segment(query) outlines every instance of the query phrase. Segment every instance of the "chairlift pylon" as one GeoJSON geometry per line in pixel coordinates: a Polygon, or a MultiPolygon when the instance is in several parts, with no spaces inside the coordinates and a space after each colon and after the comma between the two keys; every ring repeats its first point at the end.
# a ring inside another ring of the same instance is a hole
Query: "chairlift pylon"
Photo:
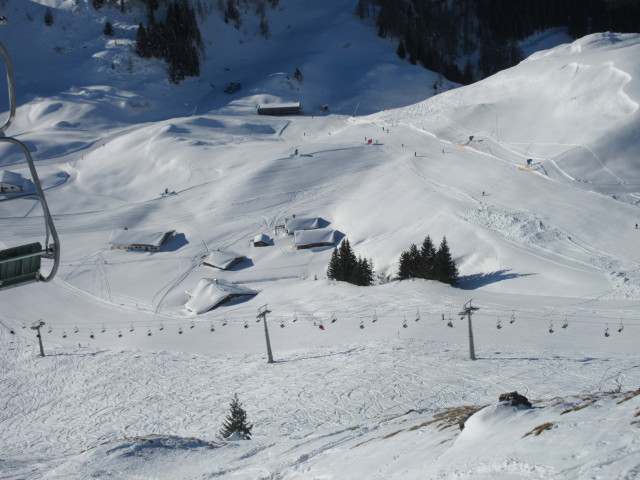
{"type": "Polygon", "coordinates": [[[36,282],[47,282],[53,279],[58,269],[60,258],[60,242],[44,194],[30,151],[22,142],[8,136],[4,136],[4,132],[11,124],[15,116],[16,108],[15,91],[13,79],[13,65],[5,47],[0,42],[0,54],[4,59],[6,67],[9,104],[10,113],[7,119],[0,129],[0,143],[8,143],[17,147],[25,157],[36,192],[31,191],[21,192],[0,198],[0,202],[25,198],[32,198],[39,202],[43,212],[45,234],[44,247],[38,242],[10,247],[0,251],[0,290],[16,287],[36,282]],[[53,260],[53,266],[46,277],[41,272],[41,258],[53,260]]]}

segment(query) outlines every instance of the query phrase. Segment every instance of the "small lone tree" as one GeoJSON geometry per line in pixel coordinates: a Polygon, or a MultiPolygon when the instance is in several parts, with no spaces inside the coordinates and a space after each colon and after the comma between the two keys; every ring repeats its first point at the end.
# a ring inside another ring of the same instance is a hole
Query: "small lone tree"
{"type": "Polygon", "coordinates": [[[54,19],[53,14],[50,8],[47,8],[45,11],[44,18],[44,22],[46,26],[52,26],[54,22],[54,19]]]}
{"type": "Polygon", "coordinates": [[[253,425],[247,422],[247,416],[246,412],[242,407],[242,405],[239,401],[238,395],[236,392],[230,405],[230,412],[227,416],[223,425],[223,429],[219,432],[223,438],[227,438],[233,434],[236,433],[248,440],[250,439],[251,431],[253,425]]]}
{"type": "Polygon", "coordinates": [[[104,35],[111,37],[114,36],[115,32],[113,25],[108,21],[106,21],[103,31],[104,35]]]}

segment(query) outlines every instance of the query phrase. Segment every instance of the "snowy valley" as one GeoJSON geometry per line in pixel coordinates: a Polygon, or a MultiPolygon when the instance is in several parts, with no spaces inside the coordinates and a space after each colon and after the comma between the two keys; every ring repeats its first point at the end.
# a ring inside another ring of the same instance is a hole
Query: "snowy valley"
{"type": "MultiPolygon", "coordinates": [[[[518,65],[464,88],[445,81],[433,95],[439,75],[398,59],[393,43],[375,36],[375,26],[358,20],[344,1],[281,0],[277,11],[269,11],[270,38],[262,38],[250,15],[241,30],[225,23],[215,9],[200,19],[206,54],[199,77],[168,83],[164,62],[136,57],[132,44],[143,12],[96,11],[89,2],[60,0],[5,0],[0,11],[10,22],[0,28],[0,40],[13,59],[19,110],[7,134],[24,142],[34,157],[61,243],[61,262],[54,281],[0,291],[0,479],[140,478],[381,479],[640,479],[640,168],[640,35],[597,33],[572,42],[562,30],[542,32],[521,45],[528,57],[518,65]],[[280,225],[292,217],[314,218],[373,264],[377,279],[374,286],[360,287],[326,278],[332,246],[298,249],[280,225]],[[460,274],[457,287],[428,280],[396,280],[400,253],[430,235],[437,242],[446,237],[460,274]],[[251,291],[201,314],[186,308],[189,297],[203,278],[251,291]],[[217,436],[234,393],[238,394],[254,426],[252,440],[224,440],[217,436]],[[110,248],[124,228],[131,232],[174,232],[158,252],[110,248]],[[304,115],[258,116],[256,106],[301,102],[304,115]],[[236,253],[242,260],[225,270],[202,263],[217,251],[236,253]],[[500,405],[497,397],[514,390],[528,397],[534,408],[500,405]],[[461,314],[468,302],[479,309],[472,314],[476,361],[469,358],[468,318],[461,314]],[[265,306],[274,363],[268,364],[260,308],[265,306]],[[32,324],[40,320],[45,357],[41,357],[32,324]],[[98,35],[107,19],[115,26],[115,37],[98,35]],[[54,10],[54,24],[47,27],[41,20],[47,7],[54,10]],[[267,246],[253,245],[262,234],[267,246]],[[225,94],[232,82],[241,88],[225,94]]],[[[33,200],[0,202],[0,246],[4,248],[40,240],[44,236],[43,215],[33,200]]],[[[0,169],[29,177],[28,167],[14,149],[2,147],[0,169]]]]}

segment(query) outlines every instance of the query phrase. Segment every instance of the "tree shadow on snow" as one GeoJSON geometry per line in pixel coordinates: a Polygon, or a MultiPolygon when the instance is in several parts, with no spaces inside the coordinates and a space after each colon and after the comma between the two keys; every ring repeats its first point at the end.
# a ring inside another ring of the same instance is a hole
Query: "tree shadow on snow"
{"type": "Polygon", "coordinates": [[[534,274],[530,274],[508,273],[512,271],[504,269],[493,272],[473,274],[459,277],[457,286],[463,290],[474,290],[493,283],[525,276],[536,275],[534,274]]]}
{"type": "Polygon", "coordinates": [[[173,252],[178,250],[189,243],[186,237],[183,233],[177,233],[172,236],[163,247],[161,251],[169,252],[173,252]]]}

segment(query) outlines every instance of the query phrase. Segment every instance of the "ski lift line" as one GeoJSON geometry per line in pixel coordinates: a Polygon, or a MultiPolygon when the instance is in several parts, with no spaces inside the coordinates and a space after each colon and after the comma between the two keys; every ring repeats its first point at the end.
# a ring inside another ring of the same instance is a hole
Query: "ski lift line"
{"type": "MultiPolygon", "coordinates": [[[[537,314],[529,312],[525,315],[517,314],[518,319],[526,321],[538,322],[544,320],[554,319],[560,322],[566,318],[570,318],[570,324],[603,325],[614,322],[619,323],[632,328],[640,326],[640,319],[632,318],[586,316],[582,317],[574,314],[564,314],[564,318],[560,313],[551,315],[537,314]],[[602,321],[584,320],[580,318],[590,319],[595,318],[602,318],[602,321]]],[[[126,326],[143,329],[176,326],[186,321],[184,320],[166,321],[165,319],[159,322],[138,322],[132,321],[109,324],[109,328],[125,328],[126,326]]],[[[193,324],[193,328],[200,325],[204,325],[208,322],[219,322],[223,324],[244,324],[246,316],[232,317],[226,316],[222,318],[204,318],[198,321],[192,320],[188,323],[193,324]]],[[[336,318],[341,317],[345,323],[356,322],[366,318],[372,319],[374,316],[367,314],[356,315],[352,314],[340,316],[336,313],[336,318]]],[[[427,322],[438,322],[446,315],[442,313],[427,313],[426,317],[420,314],[421,319],[427,318],[427,322]]],[[[101,329],[107,326],[103,320],[94,322],[82,322],[83,327],[101,329]]],[[[55,328],[63,328],[70,329],[76,326],[78,322],[56,322],[51,324],[55,328]]],[[[474,315],[481,321],[495,319],[496,315],[478,312],[474,315]]],[[[391,321],[403,320],[407,316],[404,314],[395,314],[393,315],[385,315],[384,319],[391,321]]],[[[317,321],[324,316],[303,316],[302,325],[312,321],[317,321]]],[[[26,321],[16,317],[9,318],[17,323],[26,321]]],[[[511,317],[515,311],[509,311],[510,315],[505,311],[505,317],[511,317]]],[[[285,322],[290,323],[291,319],[285,322]]],[[[333,318],[331,315],[326,317],[333,318]]]]}

